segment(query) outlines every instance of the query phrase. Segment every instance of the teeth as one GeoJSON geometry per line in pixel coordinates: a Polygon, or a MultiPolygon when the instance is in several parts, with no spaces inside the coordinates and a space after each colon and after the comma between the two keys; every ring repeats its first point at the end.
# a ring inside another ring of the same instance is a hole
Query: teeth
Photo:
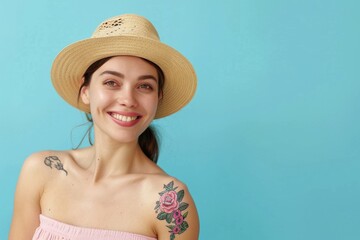
{"type": "Polygon", "coordinates": [[[130,117],[131,116],[126,116],[114,113],[113,113],[110,115],[118,120],[125,122],[135,121],[134,120],[138,118],[136,116],[130,117]]]}

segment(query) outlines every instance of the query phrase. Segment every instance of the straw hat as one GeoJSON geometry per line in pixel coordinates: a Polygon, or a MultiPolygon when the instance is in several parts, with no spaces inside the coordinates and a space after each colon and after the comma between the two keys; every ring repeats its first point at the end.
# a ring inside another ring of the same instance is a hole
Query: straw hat
{"type": "Polygon", "coordinates": [[[145,18],[137,15],[129,14],[125,14],[108,19],[99,25],[96,29],[91,38],[86,39],[75,43],[68,46],[61,51],[55,59],[52,66],[51,75],[53,85],[60,96],[71,105],[85,112],[90,112],[90,108],[80,100],[78,102],[78,94],[82,81],[82,77],[89,66],[96,61],[106,57],[121,55],[128,55],[144,58],[158,65],[162,70],[165,76],[165,80],[163,92],[163,98],[160,100],[155,118],[159,118],[164,117],[176,112],[186,105],[192,98],[196,89],[196,75],[191,63],[180,53],[171,47],[161,42],[157,32],[153,25],[145,18]]]}

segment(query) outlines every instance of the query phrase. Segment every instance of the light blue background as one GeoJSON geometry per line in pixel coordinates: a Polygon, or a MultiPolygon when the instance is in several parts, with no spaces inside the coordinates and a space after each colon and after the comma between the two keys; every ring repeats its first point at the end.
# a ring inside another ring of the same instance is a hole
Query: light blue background
{"type": "Polygon", "coordinates": [[[193,0],[72,1],[24,0],[2,2],[0,9],[1,58],[0,121],[1,138],[0,177],[1,191],[0,238],[6,240],[11,217],[13,196],[17,179],[23,160],[32,152],[47,149],[67,149],[72,147],[71,132],[74,128],[73,141],[77,142],[84,129],[75,127],[85,121],[83,115],[69,106],[54,93],[49,76],[52,60],[61,49],[72,42],[88,37],[99,23],[109,17],[124,13],[138,13],[150,19],[157,28],[163,41],[179,50],[192,61],[197,71],[199,81],[197,94],[192,103],[175,115],[156,122],[162,136],[162,148],[160,164],[167,172],[187,183],[197,204],[201,220],[201,239],[292,240],[314,239],[341,240],[360,239],[360,175],[360,132],[359,119],[360,85],[359,81],[360,3],[354,0],[225,0],[221,1],[193,0]]]}

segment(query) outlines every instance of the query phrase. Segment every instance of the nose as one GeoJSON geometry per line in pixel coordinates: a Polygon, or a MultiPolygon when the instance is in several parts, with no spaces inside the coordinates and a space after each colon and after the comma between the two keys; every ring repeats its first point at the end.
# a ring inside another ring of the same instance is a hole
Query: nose
{"type": "Polygon", "coordinates": [[[118,103],[123,106],[129,108],[133,108],[137,106],[136,93],[129,87],[124,87],[120,92],[119,90],[118,99],[118,103]]]}

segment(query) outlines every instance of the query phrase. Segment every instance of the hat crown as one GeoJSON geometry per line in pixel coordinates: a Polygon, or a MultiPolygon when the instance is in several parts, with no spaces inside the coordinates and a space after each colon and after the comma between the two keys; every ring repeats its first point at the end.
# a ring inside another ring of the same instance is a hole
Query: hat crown
{"type": "Polygon", "coordinates": [[[159,36],[154,26],[145,18],[137,15],[129,14],[113,17],[102,22],[96,29],[91,38],[109,37],[117,36],[134,36],[151,39],[159,41],[159,36]]]}

